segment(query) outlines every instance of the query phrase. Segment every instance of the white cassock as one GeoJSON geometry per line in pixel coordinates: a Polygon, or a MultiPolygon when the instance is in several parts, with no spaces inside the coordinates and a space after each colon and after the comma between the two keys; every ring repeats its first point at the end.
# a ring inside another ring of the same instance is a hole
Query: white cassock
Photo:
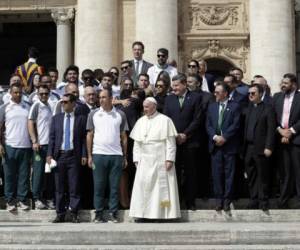
{"type": "Polygon", "coordinates": [[[176,176],[175,165],[167,172],[165,165],[166,160],[175,162],[176,150],[176,140],[177,132],[171,119],[164,115],[157,112],[150,117],[144,116],[139,119],[131,132],[130,137],[134,140],[133,157],[133,161],[138,163],[134,183],[131,200],[129,216],[137,218],[162,219],[169,219],[181,217],[180,210],[177,181],[176,176]]]}

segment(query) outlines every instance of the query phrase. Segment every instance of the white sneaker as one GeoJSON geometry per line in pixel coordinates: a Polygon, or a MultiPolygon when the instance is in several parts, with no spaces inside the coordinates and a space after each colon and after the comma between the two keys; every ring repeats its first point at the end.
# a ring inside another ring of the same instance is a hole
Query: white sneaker
{"type": "Polygon", "coordinates": [[[55,205],[53,201],[54,200],[47,200],[47,205],[48,209],[52,209],[50,210],[56,209],[55,205]]]}
{"type": "Polygon", "coordinates": [[[17,209],[16,204],[12,202],[8,202],[6,205],[6,210],[10,212],[16,211],[17,209]]]}
{"type": "Polygon", "coordinates": [[[36,200],[35,203],[35,209],[40,209],[38,210],[46,209],[46,205],[40,200],[36,200]]]}
{"type": "Polygon", "coordinates": [[[21,202],[21,200],[18,204],[18,206],[19,206],[21,210],[29,210],[30,209],[29,204],[28,206],[25,202],[21,202]]]}

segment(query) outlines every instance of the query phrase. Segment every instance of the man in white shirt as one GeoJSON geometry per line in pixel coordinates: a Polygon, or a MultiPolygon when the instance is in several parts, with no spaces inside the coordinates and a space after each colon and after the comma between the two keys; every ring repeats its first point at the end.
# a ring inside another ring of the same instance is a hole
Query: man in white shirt
{"type": "Polygon", "coordinates": [[[165,71],[169,74],[171,79],[178,73],[176,68],[167,64],[168,56],[169,53],[167,49],[163,48],[161,48],[157,50],[158,63],[149,68],[147,74],[149,75],[150,83],[150,84],[155,85],[156,81],[158,76],[161,71],[165,71]]]}
{"type": "Polygon", "coordinates": [[[120,110],[117,110],[112,104],[112,92],[109,88],[101,91],[99,95],[100,103],[101,107],[91,112],[88,118],[87,127],[88,132],[87,139],[88,165],[93,169],[94,185],[94,206],[96,211],[95,222],[105,222],[103,215],[104,207],[105,190],[108,183],[109,186],[109,191],[110,195],[109,200],[109,216],[108,220],[115,223],[118,222],[117,216],[119,200],[119,185],[122,172],[122,164],[125,168],[127,165],[126,159],[127,151],[127,136],[126,132],[128,128],[126,117],[124,113],[120,110]]]}
{"type": "Polygon", "coordinates": [[[38,86],[37,95],[39,99],[31,106],[28,118],[28,128],[32,143],[33,155],[33,162],[32,166],[33,170],[32,177],[32,187],[33,199],[35,203],[35,209],[42,209],[46,208],[43,198],[42,194],[44,189],[45,170],[45,166],[48,147],[49,135],[49,131],[51,123],[52,113],[51,108],[48,102],[50,91],[50,89],[45,85],[38,86]]]}
{"type": "Polygon", "coordinates": [[[29,208],[27,198],[29,191],[29,186],[30,166],[29,168],[31,153],[31,144],[29,134],[27,128],[27,121],[30,107],[28,103],[22,101],[22,86],[19,84],[12,84],[10,88],[11,100],[7,103],[1,106],[0,111],[0,142],[4,141],[4,145],[0,144],[0,156],[4,158],[5,162],[4,167],[4,172],[5,184],[4,191],[7,204],[7,210],[10,211],[16,210],[16,198],[19,202],[19,207],[23,210],[28,210],[29,208]]]}

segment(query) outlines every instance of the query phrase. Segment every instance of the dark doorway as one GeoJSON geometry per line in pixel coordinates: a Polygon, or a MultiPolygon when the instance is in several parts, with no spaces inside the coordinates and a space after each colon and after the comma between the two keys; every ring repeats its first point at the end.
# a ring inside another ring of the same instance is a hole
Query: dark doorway
{"type": "Polygon", "coordinates": [[[226,73],[227,74],[229,72],[230,68],[234,67],[234,65],[227,61],[219,58],[211,58],[205,60],[207,63],[207,72],[214,75],[216,78],[217,79],[223,79],[226,73]]]}
{"type": "Polygon", "coordinates": [[[14,71],[17,66],[27,61],[27,51],[28,47],[33,46],[37,47],[40,52],[40,56],[38,60],[38,64],[47,67],[56,65],[56,26],[54,22],[43,22],[39,23],[35,22],[29,22],[25,23],[3,23],[0,33],[0,85],[8,85],[9,77],[14,71]]]}

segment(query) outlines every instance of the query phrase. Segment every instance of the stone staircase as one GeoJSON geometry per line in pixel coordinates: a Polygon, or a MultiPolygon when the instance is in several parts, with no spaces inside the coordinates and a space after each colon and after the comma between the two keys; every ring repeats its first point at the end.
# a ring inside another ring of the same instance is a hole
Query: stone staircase
{"type": "MultiPolygon", "coordinates": [[[[42,249],[47,250],[59,249],[64,250],[72,249],[93,250],[99,249],[106,250],[181,250],[286,250],[300,250],[300,210],[295,209],[287,210],[280,210],[272,209],[267,212],[256,210],[233,209],[228,213],[204,209],[193,211],[182,210],[182,219],[163,223],[134,223],[128,216],[128,211],[120,211],[119,216],[122,222],[117,224],[106,223],[98,224],[91,222],[94,217],[93,211],[86,210],[80,212],[81,224],[66,223],[56,225],[48,222],[55,217],[55,211],[45,210],[19,211],[15,213],[10,213],[4,210],[0,210],[0,250],[42,249]]],[[[210,207],[213,202],[209,200],[199,204],[203,201],[198,201],[198,205],[210,207]]],[[[246,201],[240,201],[234,204],[235,208],[241,206],[246,201]]]]}

